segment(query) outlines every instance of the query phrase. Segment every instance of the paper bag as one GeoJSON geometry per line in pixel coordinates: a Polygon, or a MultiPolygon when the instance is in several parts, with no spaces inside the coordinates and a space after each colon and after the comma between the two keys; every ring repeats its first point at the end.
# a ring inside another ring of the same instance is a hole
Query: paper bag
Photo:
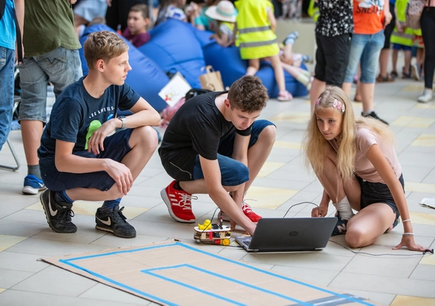
{"type": "Polygon", "coordinates": [[[162,89],[159,93],[159,95],[168,105],[173,106],[182,98],[185,97],[186,93],[191,89],[190,85],[178,71],[162,89]]]}
{"type": "Polygon", "coordinates": [[[200,84],[201,82],[201,87],[204,89],[208,89],[212,91],[222,91],[225,89],[224,88],[220,72],[218,71],[214,71],[212,67],[212,66],[209,65],[203,68],[201,68],[206,70],[205,74],[199,76],[200,84]]]}

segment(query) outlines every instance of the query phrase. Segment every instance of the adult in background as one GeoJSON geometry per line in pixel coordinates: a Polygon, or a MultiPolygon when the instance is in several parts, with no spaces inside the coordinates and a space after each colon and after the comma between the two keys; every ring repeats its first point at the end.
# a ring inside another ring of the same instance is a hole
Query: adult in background
{"type": "Polygon", "coordinates": [[[313,110],[315,101],[324,90],[327,84],[342,87],[347,67],[351,44],[351,39],[353,28],[352,0],[318,0],[317,3],[320,14],[317,21],[315,32],[317,48],[316,55],[316,63],[314,77],[310,92],[311,110],[313,110]]]}
{"type": "Polygon", "coordinates": [[[433,32],[435,28],[435,0],[427,0],[426,4],[423,10],[420,21],[424,45],[425,47],[424,72],[424,77],[425,87],[424,91],[422,95],[418,97],[418,102],[426,103],[432,100],[433,96],[433,83],[435,67],[435,36],[433,32]]]}
{"type": "Polygon", "coordinates": [[[21,30],[23,26],[24,12],[24,0],[0,0],[0,33],[2,33],[0,37],[0,122],[0,151],[7,140],[9,133],[13,115],[14,87],[14,57],[16,41],[16,32],[20,33],[16,27],[14,10],[15,10],[18,22],[21,30]]]}
{"type": "Polygon", "coordinates": [[[73,13],[72,6],[77,0],[62,0],[40,1],[26,0],[24,30],[23,34],[24,54],[23,63],[19,65],[20,73],[21,99],[19,110],[19,119],[21,126],[22,139],[28,168],[28,173],[24,180],[23,194],[34,195],[45,188],[41,177],[37,152],[44,126],[47,121],[46,110],[47,88],[48,83],[53,84],[56,97],[70,84],[79,79],[82,75],[81,63],[78,50],[81,46],[75,33],[73,23],[73,13]]]}

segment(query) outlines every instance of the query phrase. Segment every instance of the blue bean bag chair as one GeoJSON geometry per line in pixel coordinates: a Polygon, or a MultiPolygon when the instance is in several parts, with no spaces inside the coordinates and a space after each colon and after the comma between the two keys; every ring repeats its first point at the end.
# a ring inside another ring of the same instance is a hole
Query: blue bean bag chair
{"type": "Polygon", "coordinates": [[[200,69],[206,66],[201,45],[193,31],[197,31],[191,24],[181,21],[173,19],[169,19],[164,22],[159,24],[154,29],[150,30],[151,40],[147,43],[139,47],[139,51],[155,62],[165,71],[171,73],[180,72],[192,88],[201,88],[199,77],[205,71],[200,69]]]}
{"type": "MultiPolygon", "coordinates": [[[[128,45],[129,62],[132,70],[128,72],[126,83],[149,103],[159,112],[168,106],[167,104],[158,94],[163,87],[169,82],[169,78],[166,74],[154,61],[147,57],[128,41],[124,39],[128,45]]],[[[103,24],[95,24],[85,29],[85,31],[80,39],[80,43],[83,45],[89,34],[95,32],[103,30],[113,31],[111,28],[103,24]]],[[[79,49],[84,76],[88,73],[88,67],[84,55],[83,48],[79,49]]]]}
{"type": "MultiPolygon", "coordinates": [[[[203,50],[205,61],[207,65],[211,65],[214,69],[221,72],[223,82],[225,87],[230,85],[236,80],[244,75],[248,66],[248,61],[240,58],[239,48],[232,46],[226,48],[222,47],[215,42],[204,45],[203,50]]],[[[279,91],[278,86],[275,80],[273,68],[269,62],[261,61],[260,68],[256,75],[261,79],[264,85],[268,90],[268,95],[272,98],[277,98],[279,91]]],[[[285,71],[284,72],[286,89],[295,97],[308,95],[306,87],[285,71]]],[[[303,64],[301,68],[307,68],[303,64]]]]}

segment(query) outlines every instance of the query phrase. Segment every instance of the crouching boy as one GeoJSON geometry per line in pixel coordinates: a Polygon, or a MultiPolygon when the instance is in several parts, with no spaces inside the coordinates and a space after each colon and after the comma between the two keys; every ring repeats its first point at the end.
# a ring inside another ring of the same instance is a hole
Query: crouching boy
{"type": "Polygon", "coordinates": [[[84,44],[84,53],[89,69],[89,74],[66,88],[57,99],[53,107],[50,119],[44,130],[38,152],[42,177],[47,189],[40,197],[47,221],[52,230],[59,233],[74,233],[78,228],[71,222],[73,202],[77,200],[96,201],[104,201],[102,207],[98,208],[95,217],[97,229],[110,232],[119,237],[130,238],[137,236],[134,227],[128,223],[119,206],[122,197],[128,193],[134,181],[147,163],[158,145],[158,137],[156,131],[151,127],[160,124],[160,116],[147,102],[125,83],[126,76],[131,69],[128,60],[128,46],[117,34],[107,31],[91,33],[84,44]],[[130,110],[133,114],[127,117],[117,116],[118,110],[130,110]]]}
{"type": "Polygon", "coordinates": [[[243,227],[251,236],[255,230],[255,224],[261,217],[254,213],[243,197],[263,166],[271,150],[275,140],[276,130],[274,124],[266,120],[257,120],[268,99],[267,91],[258,77],[254,76],[244,76],[234,82],[228,92],[213,92],[200,95],[191,99],[176,112],[165,132],[159,152],[163,166],[168,174],[175,180],[160,192],[172,218],[180,222],[195,222],[196,218],[191,209],[191,202],[192,194],[208,194],[211,198],[232,222],[232,228],[237,224],[243,227]]]}

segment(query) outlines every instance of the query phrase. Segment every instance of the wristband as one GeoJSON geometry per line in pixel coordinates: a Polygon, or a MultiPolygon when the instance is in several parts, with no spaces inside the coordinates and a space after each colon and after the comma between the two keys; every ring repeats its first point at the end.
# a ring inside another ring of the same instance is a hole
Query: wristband
{"type": "Polygon", "coordinates": [[[414,234],[412,233],[404,233],[401,235],[406,236],[414,236],[414,234]]]}
{"type": "Polygon", "coordinates": [[[410,219],[405,219],[407,220],[402,220],[402,223],[409,222],[412,220],[410,219]]]}

